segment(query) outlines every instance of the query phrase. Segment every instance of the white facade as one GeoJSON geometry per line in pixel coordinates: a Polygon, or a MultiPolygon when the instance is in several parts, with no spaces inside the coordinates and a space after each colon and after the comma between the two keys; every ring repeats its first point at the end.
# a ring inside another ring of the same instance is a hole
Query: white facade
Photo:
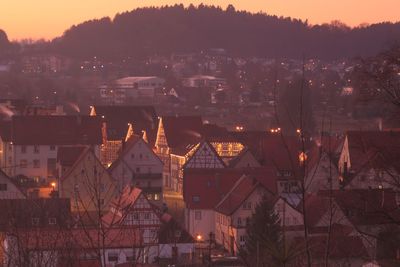
{"type": "Polygon", "coordinates": [[[230,215],[223,214],[219,212],[215,212],[215,239],[217,243],[223,246],[227,250],[234,255],[238,254],[239,249],[245,245],[246,227],[247,222],[252,216],[254,212],[255,208],[261,200],[266,191],[263,187],[257,187],[243,203],[230,215]]]}
{"type": "Polygon", "coordinates": [[[185,220],[186,228],[190,235],[195,237],[199,237],[200,241],[205,240],[208,238],[210,232],[215,233],[215,211],[210,209],[211,210],[203,209],[191,209],[185,208],[185,220]]]}
{"type": "Polygon", "coordinates": [[[117,180],[119,188],[122,190],[126,185],[133,185],[138,187],[145,191],[149,200],[152,200],[162,202],[162,193],[163,181],[162,177],[163,169],[163,163],[142,138],[139,138],[132,146],[128,146],[117,161],[115,161],[111,167],[111,175],[117,180]]]}
{"type": "MultiPolygon", "coordinates": [[[[55,179],[57,175],[56,169],[58,145],[16,145],[11,142],[3,142],[1,153],[2,155],[2,167],[8,176],[23,175],[38,181],[45,181],[49,179],[55,179]]],[[[100,151],[99,146],[95,145],[94,150],[97,157],[100,151]]]]}
{"type": "Polygon", "coordinates": [[[10,179],[6,174],[0,171],[0,200],[3,199],[18,199],[25,198],[24,194],[20,191],[20,190],[10,179]]]}

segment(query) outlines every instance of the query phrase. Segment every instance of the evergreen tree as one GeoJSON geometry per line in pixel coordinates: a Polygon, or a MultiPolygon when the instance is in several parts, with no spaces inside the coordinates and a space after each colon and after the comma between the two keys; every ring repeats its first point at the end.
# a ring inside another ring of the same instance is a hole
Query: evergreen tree
{"type": "Polygon", "coordinates": [[[266,198],[268,197],[263,197],[262,201],[256,206],[254,214],[249,220],[247,226],[247,233],[246,244],[242,252],[244,258],[250,266],[256,266],[258,261],[258,266],[282,266],[281,262],[283,247],[283,237],[281,229],[280,220],[279,216],[275,211],[271,201],[266,198]]]}

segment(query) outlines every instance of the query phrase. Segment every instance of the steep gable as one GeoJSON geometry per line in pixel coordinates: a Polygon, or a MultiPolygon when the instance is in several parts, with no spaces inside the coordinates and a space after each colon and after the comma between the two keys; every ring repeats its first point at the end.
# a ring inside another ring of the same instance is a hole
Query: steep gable
{"type": "Polygon", "coordinates": [[[26,198],[26,197],[17,185],[1,170],[0,171],[0,199],[19,199],[26,198]]]}
{"type": "Polygon", "coordinates": [[[193,154],[188,160],[184,166],[184,169],[216,169],[225,168],[225,164],[224,163],[211,144],[207,142],[203,142],[199,144],[197,148],[193,154]]]}
{"type": "Polygon", "coordinates": [[[108,209],[108,206],[111,200],[117,192],[116,182],[103,166],[91,148],[86,148],[79,157],[74,164],[65,174],[60,181],[60,189],[61,196],[71,198],[71,205],[74,211],[85,212],[89,211],[104,210],[108,209]]]}

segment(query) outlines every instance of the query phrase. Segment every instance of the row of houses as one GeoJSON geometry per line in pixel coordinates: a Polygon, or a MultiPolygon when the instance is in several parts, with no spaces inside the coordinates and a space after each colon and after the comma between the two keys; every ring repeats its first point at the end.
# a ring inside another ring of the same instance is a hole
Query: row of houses
{"type": "MultiPolygon", "coordinates": [[[[135,199],[141,194],[139,205],[147,211],[134,215],[126,215],[126,219],[137,227],[148,224],[140,222],[142,217],[152,222],[147,230],[141,232],[140,238],[151,240],[156,234],[153,223],[157,223],[157,216],[165,215],[164,193],[171,191],[184,199],[184,230],[199,241],[206,241],[212,235],[216,243],[230,253],[237,255],[246,243],[246,225],[259,202],[266,197],[280,217],[288,243],[307,245],[315,242],[311,250],[317,263],[326,255],[317,247],[329,239],[339,250],[332,250],[332,258],[340,264],[347,262],[354,266],[386,258],[396,258],[397,247],[386,249],[379,237],[398,225],[398,176],[399,170],[397,160],[399,132],[393,131],[367,132],[348,132],[341,136],[304,137],[300,132],[292,136],[285,136],[276,131],[252,132],[238,130],[233,132],[219,126],[205,123],[200,116],[157,116],[153,107],[107,106],[92,106],[89,116],[13,116],[10,121],[2,122],[0,129],[2,170],[10,183],[1,187],[4,194],[18,195],[16,188],[22,188],[22,196],[42,196],[45,185],[53,195],[69,199],[71,212],[90,225],[108,219],[107,227],[121,221],[124,216],[122,198],[135,199]],[[361,250],[354,254],[349,254],[347,249],[339,249],[349,244],[356,244],[361,250]],[[29,184],[32,180],[43,184],[34,190],[29,184]],[[309,234],[305,242],[304,231],[309,234]]],[[[149,262],[155,258],[146,257],[141,262],[149,262]]],[[[149,249],[147,254],[155,254],[156,248],[149,249]]],[[[295,260],[302,261],[304,256],[295,260]]]]}

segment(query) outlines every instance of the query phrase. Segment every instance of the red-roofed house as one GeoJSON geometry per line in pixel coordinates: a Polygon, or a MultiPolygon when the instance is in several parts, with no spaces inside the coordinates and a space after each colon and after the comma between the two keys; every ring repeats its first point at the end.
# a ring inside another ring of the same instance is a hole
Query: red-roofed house
{"type": "Polygon", "coordinates": [[[108,170],[117,182],[121,191],[125,186],[130,185],[141,188],[146,195],[148,199],[158,206],[161,206],[163,199],[163,181],[162,177],[163,167],[163,163],[144,140],[140,137],[136,135],[132,135],[124,146],[117,160],[110,166],[108,170]]]}
{"type": "Polygon", "coordinates": [[[241,247],[245,245],[246,229],[247,220],[251,217],[257,204],[262,200],[263,196],[272,199],[275,192],[275,187],[271,188],[266,188],[263,183],[260,183],[257,178],[251,175],[243,175],[233,186],[229,192],[224,197],[215,207],[215,239],[218,244],[220,244],[233,255],[237,254],[241,247]]]}
{"type": "Polygon", "coordinates": [[[75,162],[64,174],[59,180],[58,187],[61,197],[70,198],[72,210],[82,215],[93,212],[97,218],[99,211],[108,211],[110,202],[119,191],[116,182],[100,162],[93,150],[89,147],[84,149],[75,162]]]}
{"type": "Polygon", "coordinates": [[[400,176],[400,165],[398,159],[400,155],[400,132],[388,131],[365,132],[359,131],[349,131],[346,135],[342,151],[340,155],[339,164],[340,179],[341,184],[344,188],[355,189],[380,188],[398,188],[400,176]]]}
{"type": "Polygon", "coordinates": [[[0,171],[0,200],[5,199],[17,199],[26,198],[25,194],[24,194],[15,182],[7,176],[8,175],[1,170],[0,171]]]}
{"type": "Polygon", "coordinates": [[[144,138],[146,142],[148,142],[151,148],[153,148],[155,141],[157,130],[158,119],[155,110],[153,106],[100,106],[96,105],[91,107],[90,114],[92,116],[96,116],[102,119],[103,123],[103,144],[100,158],[102,163],[107,166],[113,163],[118,158],[118,153],[127,139],[132,134],[138,135],[144,138]]]}
{"type": "Polygon", "coordinates": [[[126,186],[121,195],[114,198],[112,202],[110,211],[104,216],[103,220],[108,227],[134,226],[138,228],[142,235],[142,252],[139,262],[144,263],[153,262],[158,255],[158,234],[161,224],[161,219],[157,208],[149,202],[142,190],[136,187],[126,186]]]}
{"type": "Polygon", "coordinates": [[[140,256],[141,250],[141,234],[139,229],[135,227],[119,227],[121,228],[103,229],[94,228],[52,229],[50,228],[21,230],[17,233],[9,233],[4,236],[4,256],[1,262],[8,266],[69,266],[76,267],[89,266],[93,267],[108,266],[116,266],[116,264],[129,262],[130,264],[134,264],[140,256]]]}
{"type": "Polygon", "coordinates": [[[57,176],[56,167],[56,160],[58,147],[68,145],[87,145],[92,147],[96,154],[99,154],[101,143],[102,145],[101,128],[101,121],[97,118],[86,116],[13,116],[11,124],[11,135],[9,140],[5,139],[2,140],[3,153],[1,153],[3,168],[9,176],[22,175],[39,180],[53,179],[57,176]]]}
{"type": "Polygon", "coordinates": [[[265,168],[245,169],[236,169],[226,168],[224,169],[191,169],[185,170],[184,186],[185,218],[185,225],[190,234],[194,236],[200,236],[204,238],[208,236],[210,232],[215,233],[215,213],[214,209],[217,205],[232,188],[239,179],[244,175],[250,175],[257,178],[259,182],[276,194],[276,181],[274,171],[265,168]]]}
{"type": "Polygon", "coordinates": [[[183,177],[179,175],[186,160],[186,154],[201,140],[203,127],[203,123],[200,116],[163,116],[159,120],[157,135],[155,146],[157,154],[164,163],[164,185],[169,188],[177,192],[182,192],[182,181],[183,177]]]}

